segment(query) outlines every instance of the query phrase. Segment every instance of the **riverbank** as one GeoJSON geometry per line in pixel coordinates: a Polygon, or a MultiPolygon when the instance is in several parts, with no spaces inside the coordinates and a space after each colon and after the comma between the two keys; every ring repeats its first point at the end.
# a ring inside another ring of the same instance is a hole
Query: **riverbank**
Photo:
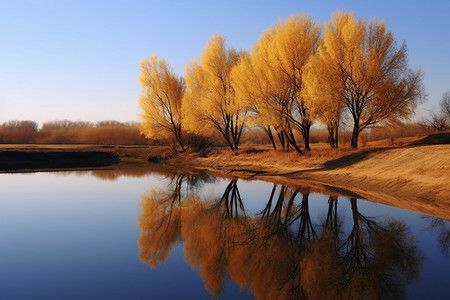
{"type": "Polygon", "coordinates": [[[181,157],[166,163],[173,165],[181,165],[187,161],[199,168],[206,169],[209,173],[229,177],[234,176],[246,179],[256,179],[295,185],[303,185],[312,186],[317,190],[323,189],[334,190],[338,194],[352,195],[372,201],[450,220],[450,133],[441,135],[432,135],[427,137],[403,139],[396,141],[389,146],[375,144],[363,149],[330,149],[325,145],[314,145],[310,154],[299,156],[295,152],[272,151],[258,147],[243,149],[235,153],[224,149],[217,149],[207,157],[181,157]]]}
{"type": "Polygon", "coordinates": [[[329,159],[325,156],[306,158],[291,158],[287,157],[278,161],[268,158],[266,154],[239,155],[234,159],[230,158],[228,154],[215,155],[208,158],[200,159],[197,163],[210,172],[218,175],[257,179],[290,184],[308,184],[334,190],[338,193],[353,194],[372,201],[443,218],[450,219],[450,145],[429,145],[403,148],[379,148],[350,151],[342,156],[336,154],[335,158],[329,159]]]}
{"type": "Polygon", "coordinates": [[[65,170],[116,170],[118,175],[122,172],[129,175],[134,172],[141,174],[166,169],[182,171],[197,169],[202,169],[214,175],[247,179],[257,179],[288,184],[313,186],[316,190],[325,189],[334,191],[338,194],[354,195],[368,200],[443,218],[450,219],[450,153],[449,134],[419,139],[405,139],[396,141],[387,146],[374,144],[362,149],[355,150],[347,148],[337,149],[329,149],[327,145],[314,144],[311,153],[300,157],[294,152],[270,150],[269,146],[246,146],[235,153],[223,148],[215,148],[205,157],[201,157],[195,153],[174,154],[168,147],[156,146],[106,146],[84,145],[0,145],[0,172],[19,172],[65,170]]]}

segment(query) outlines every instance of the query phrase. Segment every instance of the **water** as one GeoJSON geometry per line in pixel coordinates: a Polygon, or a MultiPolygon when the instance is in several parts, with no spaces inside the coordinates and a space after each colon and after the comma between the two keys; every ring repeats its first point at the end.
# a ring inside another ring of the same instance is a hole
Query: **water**
{"type": "Polygon", "coordinates": [[[207,176],[146,174],[123,176],[108,172],[0,174],[0,299],[211,299],[297,298],[307,296],[320,299],[342,297],[355,299],[373,295],[377,298],[447,299],[450,291],[450,222],[383,205],[330,193],[323,195],[308,188],[290,187],[265,182],[222,179],[207,176]]]}

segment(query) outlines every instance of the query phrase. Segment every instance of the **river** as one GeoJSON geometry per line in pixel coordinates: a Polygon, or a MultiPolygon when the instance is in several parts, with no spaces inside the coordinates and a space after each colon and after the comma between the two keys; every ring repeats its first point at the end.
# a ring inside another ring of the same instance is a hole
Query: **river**
{"type": "Polygon", "coordinates": [[[287,186],[267,182],[217,178],[202,174],[141,174],[130,171],[121,174],[111,171],[85,171],[0,174],[0,299],[300,299],[337,299],[385,298],[390,299],[446,299],[450,293],[450,221],[367,201],[351,193],[344,195],[331,191],[318,191],[306,186],[287,186]]]}

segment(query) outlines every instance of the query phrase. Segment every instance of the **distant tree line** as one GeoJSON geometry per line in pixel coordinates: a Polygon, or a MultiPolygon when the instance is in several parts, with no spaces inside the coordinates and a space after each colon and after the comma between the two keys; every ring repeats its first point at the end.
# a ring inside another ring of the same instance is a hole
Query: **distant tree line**
{"type": "Polygon", "coordinates": [[[0,125],[0,143],[7,144],[27,144],[31,143],[42,144],[100,144],[105,145],[128,144],[148,144],[149,140],[144,137],[139,131],[139,124],[132,122],[123,123],[111,120],[94,123],[85,121],[74,121],[66,120],[45,122],[40,129],[38,123],[31,121],[25,121],[11,120],[0,125]]]}
{"type": "Polygon", "coordinates": [[[219,135],[232,151],[238,148],[245,128],[257,126],[264,130],[274,149],[281,148],[295,149],[299,154],[310,150],[310,130],[314,121],[328,128],[328,141],[331,147],[338,147],[340,126],[345,118],[352,128],[350,145],[356,149],[361,132],[374,126],[396,123],[412,115],[416,106],[424,99],[422,70],[412,70],[408,67],[406,43],[398,44],[392,32],[386,28],[384,21],[356,19],[352,13],[338,11],[332,16],[332,20],[322,26],[309,17],[294,15],[264,31],[259,40],[249,51],[238,51],[226,45],[224,36],[215,35],[209,40],[199,59],[187,64],[185,77],[177,76],[166,61],[153,55],[141,62],[139,79],[142,87],[139,103],[143,111],[141,132],[151,139],[170,138],[182,151],[189,147],[189,136],[219,135]],[[297,141],[300,135],[302,142],[297,141]]]}
{"type": "MultiPolygon", "coordinates": [[[[139,145],[148,144],[171,145],[173,141],[169,137],[165,139],[161,138],[155,139],[148,139],[140,133],[139,124],[134,122],[102,121],[94,123],[83,121],[73,121],[67,120],[46,122],[40,127],[37,122],[31,121],[27,121],[12,120],[0,124],[0,144],[94,144],[115,145],[119,144],[128,145],[139,145]]],[[[411,124],[398,124],[388,127],[375,127],[362,134],[361,139],[363,145],[367,142],[380,140],[415,136],[422,135],[429,133],[430,129],[420,124],[411,124]]],[[[255,127],[250,127],[241,140],[246,143],[263,144],[270,143],[266,133],[263,128],[255,127]]],[[[216,135],[211,135],[204,137],[191,134],[186,134],[190,147],[196,146],[201,148],[201,143],[209,145],[224,145],[223,139],[216,135]]],[[[326,130],[320,129],[312,129],[310,136],[310,143],[328,143],[328,134],[326,130]]],[[[351,132],[347,131],[341,131],[341,140],[345,143],[350,143],[351,139],[351,132]]]]}

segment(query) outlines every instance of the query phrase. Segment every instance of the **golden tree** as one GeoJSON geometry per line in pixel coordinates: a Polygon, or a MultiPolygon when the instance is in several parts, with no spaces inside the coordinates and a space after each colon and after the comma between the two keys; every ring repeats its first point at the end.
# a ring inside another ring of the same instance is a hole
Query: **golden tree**
{"type": "Polygon", "coordinates": [[[302,134],[305,147],[309,151],[309,133],[312,122],[308,108],[301,92],[303,87],[302,76],[303,68],[310,57],[316,51],[320,41],[321,33],[320,26],[311,19],[305,16],[291,16],[283,24],[279,23],[263,33],[257,44],[252,50],[249,58],[244,58],[232,77],[235,78],[237,98],[242,100],[255,116],[256,121],[266,130],[274,145],[270,127],[281,130],[291,146],[301,153],[295,141],[293,130],[298,130],[302,134]]]}
{"type": "Polygon", "coordinates": [[[319,47],[318,54],[320,58],[315,61],[316,66],[321,64],[326,65],[326,69],[319,68],[311,71],[314,75],[307,75],[320,77],[317,84],[307,84],[308,94],[313,98],[317,98],[312,103],[319,103],[323,101],[337,101],[342,103],[329,106],[336,112],[343,104],[353,119],[353,129],[351,146],[357,149],[359,133],[369,126],[382,122],[395,121],[399,119],[406,118],[412,114],[416,105],[423,97],[422,72],[409,70],[407,62],[407,50],[405,41],[399,48],[391,31],[387,30],[384,21],[373,20],[366,24],[364,20],[356,20],[352,13],[338,11],[333,17],[331,22],[326,24],[323,44],[319,47]],[[329,91],[334,89],[333,95],[323,95],[315,90],[321,88],[329,91]]]}
{"type": "Polygon", "coordinates": [[[339,128],[341,116],[345,106],[344,102],[339,100],[343,92],[343,84],[338,78],[337,74],[333,73],[334,69],[330,62],[325,51],[319,51],[324,46],[320,46],[318,53],[314,54],[305,66],[302,76],[304,84],[304,88],[302,92],[304,98],[307,103],[311,114],[315,120],[327,126],[328,132],[328,140],[331,147],[336,148],[338,147],[339,128]]]}
{"type": "Polygon", "coordinates": [[[199,64],[194,60],[191,64],[186,66],[186,80],[187,90],[183,102],[183,113],[186,117],[186,125],[189,131],[197,133],[210,132],[216,130],[220,132],[229,147],[233,150],[237,149],[244,128],[243,111],[236,101],[234,89],[230,77],[231,71],[239,59],[241,53],[232,48],[228,48],[225,43],[225,38],[219,35],[213,35],[203,51],[199,64]]]}
{"type": "Polygon", "coordinates": [[[141,126],[140,130],[146,137],[151,139],[172,138],[180,146],[183,151],[185,150],[182,139],[182,125],[181,104],[185,89],[185,83],[183,78],[176,75],[164,59],[158,59],[156,55],[152,55],[149,59],[144,59],[140,65],[140,74],[139,78],[142,88],[141,94],[139,98],[139,104],[143,111],[142,118],[144,122],[141,126]]]}
{"type": "MultiPolygon", "coordinates": [[[[266,31],[261,37],[256,45],[252,49],[250,55],[243,55],[239,62],[233,70],[231,76],[232,81],[235,88],[237,100],[248,113],[247,119],[250,124],[258,126],[264,129],[270,140],[275,150],[276,146],[273,135],[273,130],[281,134],[278,136],[282,138],[281,132],[283,132],[283,106],[286,101],[282,95],[273,95],[277,90],[277,82],[278,76],[270,67],[269,52],[275,31],[273,28],[266,31]]],[[[283,149],[285,145],[280,138],[283,149]]]]}

